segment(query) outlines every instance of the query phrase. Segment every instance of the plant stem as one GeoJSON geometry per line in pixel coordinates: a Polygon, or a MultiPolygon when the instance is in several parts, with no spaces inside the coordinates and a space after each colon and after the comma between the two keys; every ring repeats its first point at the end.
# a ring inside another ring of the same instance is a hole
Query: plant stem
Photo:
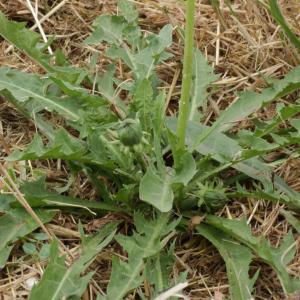
{"type": "Polygon", "coordinates": [[[184,55],[182,87],[181,92],[181,97],[179,105],[179,114],[178,121],[177,134],[179,141],[178,140],[179,145],[178,146],[180,150],[183,150],[185,146],[185,139],[187,123],[189,111],[190,97],[192,82],[192,70],[193,58],[194,36],[195,14],[195,0],[186,0],[186,15],[185,38],[185,44],[184,55]]]}

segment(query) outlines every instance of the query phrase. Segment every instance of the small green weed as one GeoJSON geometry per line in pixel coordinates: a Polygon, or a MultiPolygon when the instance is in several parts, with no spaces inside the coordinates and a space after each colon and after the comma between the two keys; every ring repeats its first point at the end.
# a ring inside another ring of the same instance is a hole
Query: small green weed
{"type": "MultiPolygon", "coordinates": [[[[149,285],[152,299],[175,284],[187,281],[187,274],[183,273],[177,278],[169,278],[174,260],[175,233],[186,231],[191,216],[205,215],[204,222],[196,227],[193,234],[203,236],[218,249],[226,264],[232,299],[251,300],[255,282],[259,275],[259,270],[250,278],[248,273],[250,264],[256,255],[275,270],[286,295],[300,290],[300,280],[291,276],[287,267],[295,254],[295,242],[291,231],[283,240],[280,246],[275,248],[263,237],[254,237],[245,220],[232,220],[214,216],[215,211],[222,208],[231,200],[249,196],[281,203],[296,209],[300,209],[300,195],[275,174],[271,165],[265,162],[264,157],[273,151],[289,149],[289,155],[298,156],[300,124],[296,117],[300,110],[300,101],[277,104],[277,116],[269,121],[257,121],[252,130],[240,130],[233,134],[228,132],[240,121],[247,118],[265,106],[300,89],[300,66],[296,67],[281,80],[269,79],[267,88],[259,93],[245,91],[209,126],[203,125],[202,109],[206,102],[209,88],[218,77],[201,52],[193,47],[195,0],[186,0],[187,12],[182,91],[178,118],[166,116],[166,94],[159,86],[160,80],[156,72],[158,66],[173,57],[167,50],[172,44],[173,27],[167,24],[158,34],[143,32],[138,24],[138,12],[129,0],[120,0],[118,4],[119,16],[103,15],[94,20],[92,33],[84,43],[96,46],[104,42],[107,46],[106,57],[115,62],[122,61],[124,67],[131,71],[131,79],[117,78],[115,64],[108,65],[106,73],[98,74],[92,64],[85,68],[74,68],[58,49],[53,57],[45,53],[49,45],[41,44],[39,35],[26,29],[24,24],[10,21],[0,12],[0,35],[35,61],[46,71],[44,75],[24,73],[10,68],[0,67],[0,93],[23,114],[34,122],[39,131],[24,151],[16,151],[7,157],[7,161],[62,159],[72,175],[83,172],[99,194],[99,201],[90,201],[60,194],[49,189],[44,177],[20,184],[20,189],[27,201],[44,223],[51,221],[57,209],[76,212],[77,215],[100,214],[107,212],[122,212],[133,218],[133,235],[115,235],[118,224],[110,224],[91,237],[86,237],[81,230],[82,250],[79,258],[68,267],[65,266],[65,257],[59,257],[57,239],[44,249],[43,259],[50,255],[50,262],[40,282],[33,288],[29,299],[79,299],[84,292],[93,274],[81,276],[102,249],[114,239],[128,254],[128,259],[113,258],[111,275],[105,295],[98,295],[98,299],[120,300],[135,289],[141,299],[147,299],[140,287],[146,280],[149,285]],[[66,127],[59,128],[46,119],[45,110],[64,118],[66,127]],[[233,177],[229,179],[222,176],[227,169],[235,170],[233,177]],[[280,126],[284,121],[289,123],[289,130],[283,130],[280,126]],[[249,184],[245,187],[241,184],[246,178],[249,184]]],[[[5,238],[0,242],[0,267],[4,266],[16,240],[24,238],[23,249],[27,254],[40,255],[34,242],[26,236],[39,227],[20,206],[15,198],[2,193],[0,209],[5,213],[0,219],[0,231],[5,238]]],[[[291,214],[282,212],[298,231],[299,225],[291,214]]],[[[270,1],[272,11],[277,12],[277,1],[270,1]]],[[[287,31],[296,46],[300,42],[287,31]]],[[[276,19],[283,25],[279,12],[276,19]]],[[[98,56],[93,56],[94,66],[98,56]]]]}

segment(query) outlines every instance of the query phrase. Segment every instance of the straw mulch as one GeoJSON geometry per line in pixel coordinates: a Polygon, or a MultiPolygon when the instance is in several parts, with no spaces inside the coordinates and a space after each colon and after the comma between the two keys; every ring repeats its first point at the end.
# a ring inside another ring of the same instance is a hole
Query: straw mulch
{"type": "MultiPolygon", "coordinates": [[[[235,99],[237,91],[248,90],[258,91],[265,86],[263,76],[281,77],[299,63],[300,56],[267,12],[254,0],[239,0],[231,1],[233,14],[221,0],[221,12],[216,12],[208,0],[198,1],[197,18],[196,44],[206,55],[209,61],[221,75],[221,79],[216,83],[220,88],[218,93],[209,99],[205,112],[207,125],[213,120],[235,99]]],[[[61,1],[37,0],[40,19],[52,10],[56,10],[42,25],[47,35],[56,35],[54,46],[64,50],[75,66],[86,65],[95,49],[82,45],[82,41],[86,38],[91,29],[91,23],[98,15],[115,12],[116,5],[114,0],[68,0],[57,10],[56,9],[61,1]]],[[[207,242],[200,238],[185,236],[178,240],[176,253],[177,263],[174,269],[174,274],[187,269],[191,286],[186,292],[192,299],[224,299],[228,294],[228,284],[225,266],[217,251],[207,242]]],[[[285,220],[279,216],[279,211],[282,206],[252,199],[231,203],[221,213],[225,216],[232,217],[251,216],[251,225],[255,234],[263,234],[276,246],[289,229],[285,220]]],[[[16,246],[8,265],[0,274],[0,299],[27,299],[30,281],[40,278],[45,266],[34,259],[24,255],[20,246],[16,246]]],[[[0,98],[0,154],[2,159],[14,149],[23,149],[32,138],[36,130],[33,124],[25,119],[3,99],[0,98]]],[[[175,26],[181,26],[184,19],[184,9],[180,0],[135,0],[140,13],[140,21],[144,30],[156,32],[167,23],[171,23],[175,26]]],[[[175,58],[160,68],[159,72],[165,87],[171,94],[170,113],[176,110],[180,89],[180,75],[183,47],[178,35],[174,34],[174,44],[171,50],[175,58]]],[[[283,292],[274,271],[259,261],[250,265],[252,275],[259,267],[260,275],[255,287],[256,299],[284,299],[283,292]]],[[[116,252],[120,253],[120,248],[116,245],[101,254],[92,268],[96,273],[83,299],[94,299],[91,295],[104,289],[109,277],[111,256],[116,252]]],[[[13,165],[16,173],[24,178],[31,176],[31,167],[36,167],[43,171],[50,180],[66,184],[68,175],[63,165],[58,162],[48,161],[13,165]]],[[[77,217],[61,213],[48,228],[58,236],[71,250],[78,246],[77,217]]],[[[0,39],[0,65],[12,67],[29,72],[40,72],[39,68],[20,52],[14,49],[7,51],[9,45],[0,39]]],[[[0,0],[0,9],[11,19],[28,22],[29,28],[35,24],[24,0],[0,0]]],[[[300,192],[300,160],[288,160],[276,170],[292,186],[300,192]]],[[[300,9],[299,0],[281,0],[280,4],[286,17],[294,31],[300,34],[300,9]]],[[[89,184],[84,177],[78,177],[71,190],[72,195],[94,198],[94,194],[89,184]]],[[[82,220],[87,231],[92,232],[104,223],[123,216],[108,215],[102,218],[82,220]]],[[[270,106],[258,113],[261,118],[270,119],[275,114],[274,107],[270,106]]],[[[292,273],[300,275],[300,253],[298,253],[290,268],[292,273]]],[[[239,128],[246,128],[251,125],[250,120],[244,120],[239,124],[239,128]]],[[[106,64],[105,56],[101,54],[99,58],[99,69],[106,64]]],[[[130,299],[139,299],[134,294],[130,299]]],[[[300,299],[296,296],[289,299],[300,299]]],[[[290,97],[287,101],[295,100],[290,97]]]]}

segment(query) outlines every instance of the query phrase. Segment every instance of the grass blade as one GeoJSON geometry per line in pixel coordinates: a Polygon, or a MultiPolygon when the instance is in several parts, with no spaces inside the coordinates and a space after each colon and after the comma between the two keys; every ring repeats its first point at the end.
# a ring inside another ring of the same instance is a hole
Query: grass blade
{"type": "Polygon", "coordinates": [[[300,41],[298,37],[296,35],[290,28],[283,15],[278,4],[278,1],[276,0],[269,0],[269,10],[272,15],[276,21],[282,28],[286,35],[289,39],[300,52],[300,41]]]}

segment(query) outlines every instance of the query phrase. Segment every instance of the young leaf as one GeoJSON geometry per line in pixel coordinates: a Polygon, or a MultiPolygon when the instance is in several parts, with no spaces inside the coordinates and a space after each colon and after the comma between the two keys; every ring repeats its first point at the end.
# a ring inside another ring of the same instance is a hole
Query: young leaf
{"type": "Polygon", "coordinates": [[[134,94],[132,103],[130,104],[131,108],[132,111],[137,112],[141,122],[143,129],[149,132],[150,131],[151,121],[151,116],[152,114],[154,101],[153,100],[153,90],[151,84],[152,83],[148,80],[145,79],[138,83],[134,94]]]}
{"type": "Polygon", "coordinates": [[[136,21],[138,18],[138,12],[134,6],[130,1],[126,0],[119,0],[118,3],[118,8],[122,16],[124,16],[124,17],[128,23],[132,23],[136,21]]]}
{"type": "MultiPolygon", "coordinates": [[[[120,59],[132,70],[134,71],[134,72],[133,76],[138,78],[140,74],[136,74],[138,67],[136,59],[134,55],[134,52],[132,51],[125,45],[122,47],[113,44],[106,52],[106,55],[110,58],[115,60],[120,59]]],[[[140,78],[142,79],[146,77],[147,76],[144,76],[140,78]]],[[[150,59],[149,57],[148,60],[150,59]]]]}
{"type": "Polygon", "coordinates": [[[254,278],[249,278],[248,271],[249,273],[249,265],[253,257],[250,250],[246,247],[239,244],[233,240],[226,234],[221,231],[214,228],[205,224],[201,224],[196,228],[198,232],[212,243],[217,249],[220,253],[226,264],[227,273],[230,286],[231,299],[248,300],[253,298],[251,294],[254,284],[258,276],[258,272],[252,277],[254,278]]]}
{"type": "Polygon", "coordinates": [[[152,34],[147,37],[141,38],[141,30],[133,20],[136,16],[135,10],[130,8],[131,4],[124,0],[125,1],[119,1],[119,7],[123,16],[112,16],[106,15],[98,17],[93,24],[95,30],[90,37],[85,40],[85,43],[90,44],[98,44],[102,42],[106,42],[112,46],[107,50],[106,55],[113,59],[122,59],[125,64],[132,70],[134,78],[138,80],[148,79],[153,75],[153,71],[157,64],[171,57],[165,50],[167,48],[172,45],[172,26],[168,25],[164,26],[158,35],[152,34]]]}
{"type": "Polygon", "coordinates": [[[245,221],[224,219],[220,217],[209,215],[206,219],[206,223],[226,233],[244,244],[251,249],[262,259],[275,270],[285,293],[288,294],[300,291],[300,279],[291,278],[288,272],[287,265],[293,258],[295,254],[295,242],[291,232],[288,233],[284,238],[280,246],[277,248],[272,247],[268,241],[263,237],[255,237],[253,236],[249,227],[245,221]]]}
{"type": "Polygon", "coordinates": [[[98,90],[104,98],[105,97],[110,103],[115,104],[117,104],[122,110],[126,111],[126,108],[124,104],[120,99],[118,96],[118,92],[116,91],[114,87],[115,79],[114,77],[115,69],[114,65],[109,65],[107,71],[103,74],[96,77],[96,79],[98,90]]]}
{"type": "Polygon", "coordinates": [[[38,256],[41,261],[46,260],[48,257],[49,259],[50,253],[50,249],[51,245],[49,244],[43,244],[39,252],[38,251],[38,256]]]}
{"type": "Polygon", "coordinates": [[[162,250],[163,246],[161,240],[175,228],[179,220],[173,222],[168,224],[168,220],[169,218],[167,214],[161,214],[155,219],[150,221],[145,219],[141,214],[136,213],[134,217],[134,222],[137,232],[131,237],[120,235],[116,236],[117,240],[128,253],[128,261],[126,262],[121,261],[115,257],[113,261],[111,277],[107,289],[107,296],[99,298],[102,300],[122,300],[128,292],[136,288],[142,283],[144,278],[143,271],[147,258],[157,255],[162,250]]]}
{"type": "Polygon", "coordinates": [[[98,44],[104,41],[111,44],[116,44],[118,45],[122,43],[122,39],[123,31],[126,25],[125,21],[124,23],[124,18],[120,16],[101,15],[93,22],[93,26],[95,29],[91,36],[86,39],[84,43],[93,45],[98,44]]]}
{"type": "Polygon", "coordinates": [[[169,212],[172,208],[174,195],[172,190],[171,183],[171,178],[168,174],[166,169],[164,173],[158,173],[153,167],[149,167],[147,171],[143,177],[140,183],[139,192],[140,199],[150,204],[162,212],[169,212]]]}
{"type": "Polygon", "coordinates": [[[172,55],[164,50],[171,46],[172,42],[172,33],[173,29],[171,25],[165,25],[161,30],[158,35],[151,34],[148,38],[148,42],[146,47],[133,55],[133,62],[135,66],[135,73],[136,78],[140,80],[144,79],[148,79],[152,76],[156,66],[160,63],[172,57],[172,55]]]}
{"type": "Polygon", "coordinates": [[[36,247],[34,243],[24,243],[22,247],[24,252],[26,253],[24,254],[31,255],[36,254],[37,252],[37,251],[36,247]]]}
{"type": "Polygon", "coordinates": [[[78,260],[76,260],[68,269],[65,265],[65,256],[59,257],[57,241],[53,242],[50,252],[50,262],[46,269],[40,282],[35,286],[33,288],[30,295],[29,300],[38,300],[42,299],[47,300],[59,300],[68,297],[81,297],[85,290],[89,281],[94,273],[90,273],[82,277],[79,275],[86,270],[96,257],[99,252],[111,242],[115,234],[117,224],[113,223],[106,226],[91,238],[85,240],[81,254],[78,260]]]}
{"type": "Polygon", "coordinates": [[[193,76],[194,78],[193,83],[193,87],[191,105],[189,117],[189,121],[200,121],[200,115],[198,109],[202,107],[208,95],[207,89],[209,85],[220,77],[218,75],[214,74],[214,70],[208,63],[206,59],[202,53],[198,49],[194,49],[194,55],[193,76]]]}
{"type": "MultiPolygon", "coordinates": [[[[22,207],[17,209],[11,209],[4,215],[0,217],[0,234],[1,238],[0,245],[0,269],[3,268],[8,258],[13,247],[13,243],[15,243],[18,239],[23,237],[37,229],[39,226],[26,211],[22,207]]],[[[53,211],[37,210],[36,213],[40,220],[44,223],[50,222],[56,213],[53,211]]]]}
{"type": "Polygon", "coordinates": [[[196,163],[194,159],[192,154],[190,152],[186,151],[185,153],[181,154],[178,163],[178,167],[176,167],[176,172],[172,179],[173,184],[174,183],[181,183],[186,186],[188,185],[188,184],[192,179],[196,173],[197,172],[196,167],[196,163]]]}
{"type": "Polygon", "coordinates": [[[173,28],[171,24],[166,24],[161,30],[158,35],[153,35],[151,40],[150,41],[150,48],[152,52],[153,57],[154,57],[163,53],[165,50],[166,49],[172,45],[172,36],[173,28]]]}

